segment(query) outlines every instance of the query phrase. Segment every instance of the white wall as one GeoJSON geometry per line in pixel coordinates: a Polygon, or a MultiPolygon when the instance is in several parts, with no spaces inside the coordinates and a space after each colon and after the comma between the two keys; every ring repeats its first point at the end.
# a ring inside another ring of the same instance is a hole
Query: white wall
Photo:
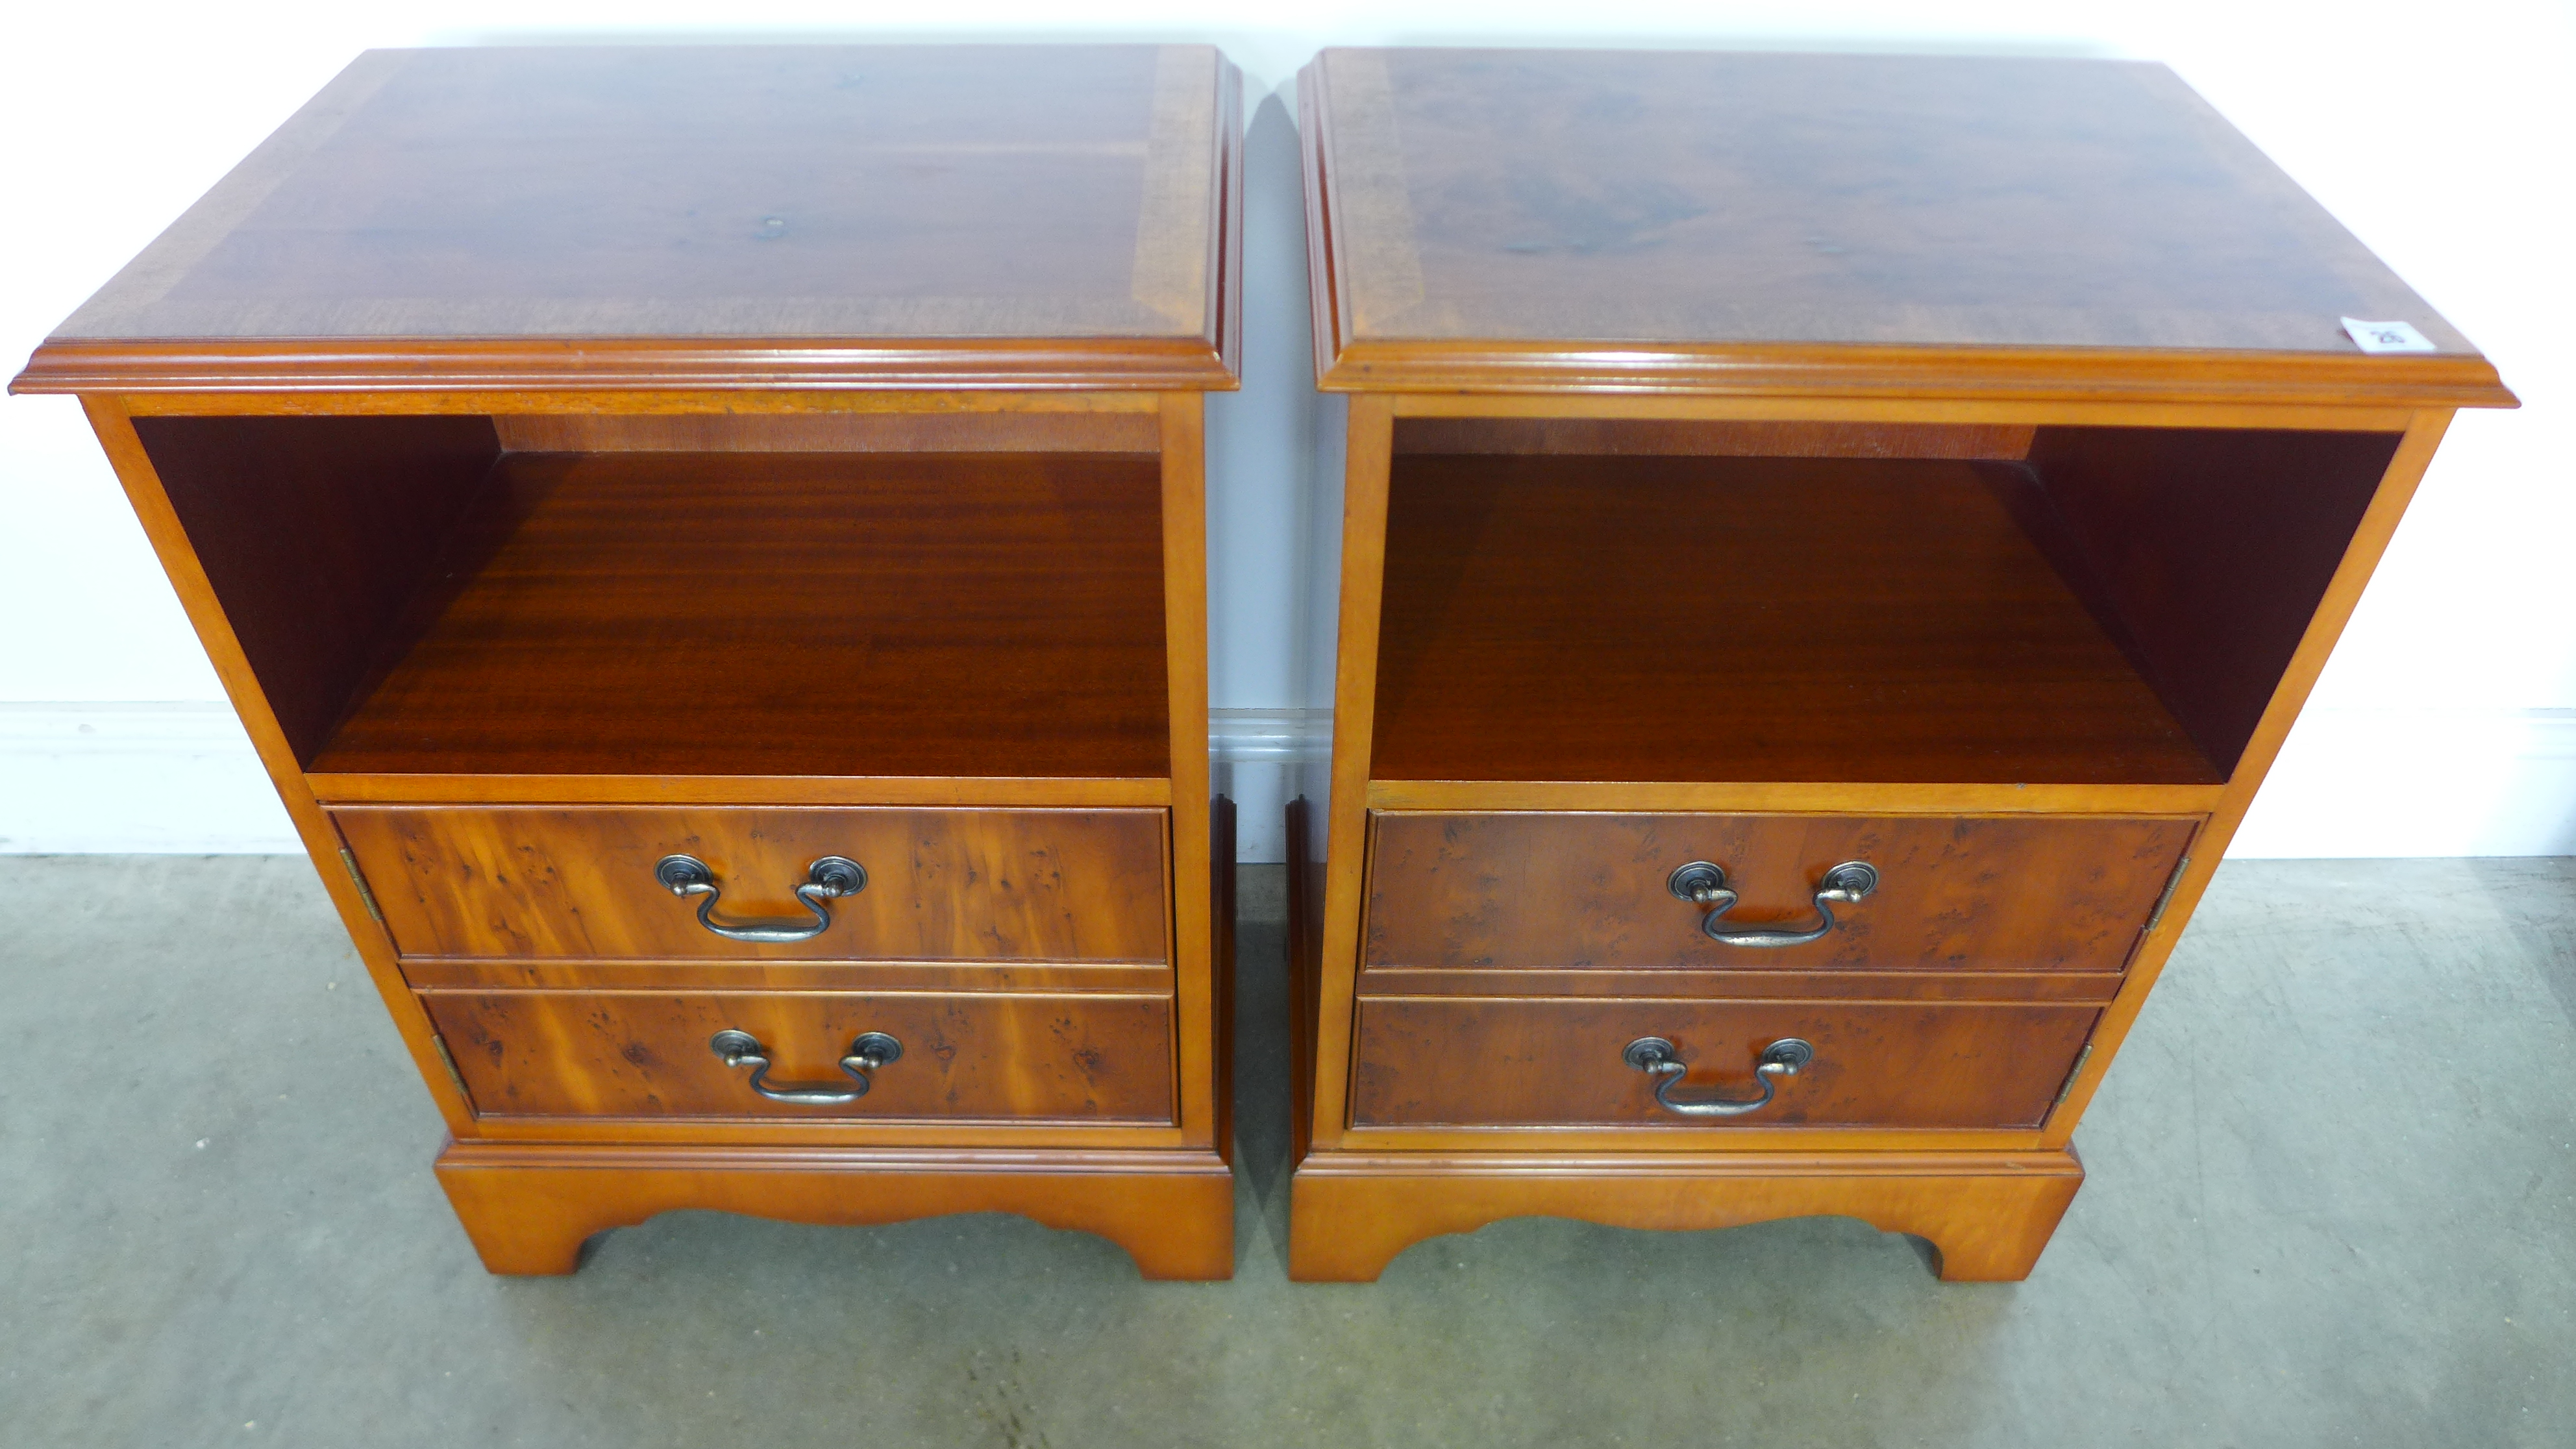
{"type": "MultiPolygon", "coordinates": [[[[1971,51],[2154,58],[2171,64],[2495,359],[2526,408],[2462,416],[2236,847],[2239,855],[2576,853],[2576,515],[2570,181],[2576,162],[2576,9],[2543,0],[2466,0],[2426,5],[1953,0],[1945,5],[1527,0],[1096,1],[1071,20],[1062,5],[953,0],[926,29],[917,6],[738,0],[722,5],[598,0],[138,3],[24,8],[0,25],[0,328],[0,364],[10,365],[362,47],[610,39],[1192,39],[1218,42],[1246,71],[1250,101],[1246,389],[1212,414],[1213,696],[1244,816],[1247,859],[1275,859],[1279,764],[1316,736],[1327,686],[1298,637],[1309,585],[1289,541],[1308,537],[1308,371],[1293,121],[1293,71],[1322,44],[1475,43],[1971,51]]],[[[293,849],[286,824],[73,402],[41,397],[0,403],[0,851],[293,849]]]]}

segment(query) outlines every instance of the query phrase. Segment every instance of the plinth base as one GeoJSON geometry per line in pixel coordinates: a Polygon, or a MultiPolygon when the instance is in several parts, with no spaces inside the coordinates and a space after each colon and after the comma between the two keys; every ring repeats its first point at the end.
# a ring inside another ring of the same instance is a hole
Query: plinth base
{"type": "Polygon", "coordinates": [[[999,1151],[969,1154],[838,1148],[634,1147],[450,1143],[435,1163],[439,1180],[489,1272],[512,1275],[567,1274],[576,1269],[582,1244],[594,1234],[677,1209],[707,1209],[806,1223],[862,1226],[945,1214],[998,1211],[1020,1214],[1053,1228],[1093,1232],[1126,1248],[1147,1280],[1222,1280],[1233,1273],[1233,1189],[1230,1169],[1215,1153],[1087,1151],[999,1151]]]}
{"type": "Polygon", "coordinates": [[[1578,1157],[1310,1154],[1292,1181],[1290,1277],[1298,1281],[1373,1282],[1396,1255],[1417,1241],[1520,1216],[1564,1217],[1622,1227],[1672,1230],[1717,1228],[1792,1217],[1839,1215],[1924,1238],[1936,1248],[1944,1281],[2016,1281],[2028,1276],[2083,1179],[2081,1164],[2069,1151],[2001,1154],[1634,1154],[1578,1157]]]}

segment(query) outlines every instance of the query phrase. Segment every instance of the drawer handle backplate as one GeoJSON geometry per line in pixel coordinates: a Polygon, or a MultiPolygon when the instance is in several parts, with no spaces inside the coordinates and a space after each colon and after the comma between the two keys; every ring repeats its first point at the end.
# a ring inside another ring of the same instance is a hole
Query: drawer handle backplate
{"type": "Polygon", "coordinates": [[[709,1042],[713,1051],[729,1068],[752,1067],[749,1084],[757,1094],[770,1100],[799,1105],[840,1105],[857,1101],[870,1091],[872,1072],[900,1058],[904,1049],[896,1038],[878,1031],[860,1034],[838,1064],[855,1085],[851,1090],[832,1085],[772,1085],[766,1080],[771,1064],[766,1048],[750,1033],[730,1029],[718,1032],[709,1042]]]}
{"type": "Polygon", "coordinates": [[[1676,868],[1667,879],[1668,891],[1679,899],[1711,907],[1701,918],[1700,929],[1711,941],[1730,946],[1763,948],[1801,945],[1824,938],[1837,924],[1831,905],[1854,903],[1874,892],[1880,883],[1877,870],[1866,862],[1848,861],[1829,868],[1811,899],[1821,918],[1819,925],[1805,929],[1759,928],[1723,929],[1722,918],[1738,901],[1737,893],[1726,886],[1723,869],[1707,861],[1692,861],[1676,868]]]}
{"type": "Polygon", "coordinates": [[[815,917],[811,924],[789,920],[758,920],[727,923],[714,919],[713,912],[720,898],[720,889],[708,865],[687,854],[670,854],[655,863],[657,881],[678,897],[704,896],[696,915],[701,925],[711,933],[730,940],[759,943],[791,943],[818,937],[833,923],[825,900],[855,895],[867,885],[865,868],[844,857],[826,856],[811,863],[807,882],[795,888],[795,895],[815,917]]]}
{"type": "Polygon", "coordinates": [[[1815,1054],[1812,1045],[1803,1039],[1786,1038],[1773,1041],[1760,1055],[1756,1071],[1761,1095],[1744,1101],[1719,1098],[1676,1100],[1670,1090],[1684,1079],[1689,1066],[1677,1057],[1673,1043],[1660,1037],[1642,1037],[1626,1045],[1621,1056],[1627,1065],[1656,1077],[1655,1100],[1665,1109],[1684,1116],[1734,1116],[1752,1113],[1772,1103],[1777,1079],[1794,1076],[1811,1063],[1815,1054]]]}

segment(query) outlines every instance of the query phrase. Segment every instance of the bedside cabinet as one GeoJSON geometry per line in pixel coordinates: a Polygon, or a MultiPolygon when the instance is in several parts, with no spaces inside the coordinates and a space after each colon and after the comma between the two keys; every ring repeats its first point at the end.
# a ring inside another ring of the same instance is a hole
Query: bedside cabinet
{"type": "Polygon", "coordinates": [[[1237,385],[1240,82],[1209,48],[817,48],[437,49],[363,55],[40,348],[13,390],[78,394],[448,1125],[436,1172],[492,1272],[567,1273],[590,1234],[683,1207],[837,1224],[998,1209],[1112,1237],[1154,1278],[1226,1278],[1233,1268],[1227,1057],[1231,816],[1208,792],[1202,392],[1237,385]]]}
{"type": "Polygon", "coordinates": [[[1299,1162],[1292,1193],[1292,1276],[1370,1280],[1410,1242],[1522,1214],[1671,1230],[1834,1213],[1930,1239],[1948,1279],[2025,1277],[2083,1178],[2070,1141],[2457,408],[2514,401],[2471,346],[2161,66],[2087,61],[1397,50],[1325,52],[1301,79],[1317,367],[1344,460],[1333,758],[1291,809],[1299,1162]]]}

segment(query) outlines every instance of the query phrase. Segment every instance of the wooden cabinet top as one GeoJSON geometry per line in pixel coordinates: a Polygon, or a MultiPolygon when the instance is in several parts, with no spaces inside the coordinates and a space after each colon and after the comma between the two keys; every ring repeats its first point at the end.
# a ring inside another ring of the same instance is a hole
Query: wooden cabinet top
{"type": "Polygon", "coordinates": [[[1358,391],[1485,389],[2512,405],[2493,369],[2469,343],[2171,72],[2158,64],[2054,59],[1421,49],[1325,51],[1302,76],[1318,374],[1325,388],[1358,391]],[[2412,324],[2437,352],[2365,355],[2342,328],[2344,318],[2412,324]]]}
{"type": "Polygon", "coordinates": [[[64,324],[12,386],[18,391],[762,387],[1233,387],[1239,348],[1239,76],[1210,47],[817,47],[438,48],[364,53],[64,324]]]}

